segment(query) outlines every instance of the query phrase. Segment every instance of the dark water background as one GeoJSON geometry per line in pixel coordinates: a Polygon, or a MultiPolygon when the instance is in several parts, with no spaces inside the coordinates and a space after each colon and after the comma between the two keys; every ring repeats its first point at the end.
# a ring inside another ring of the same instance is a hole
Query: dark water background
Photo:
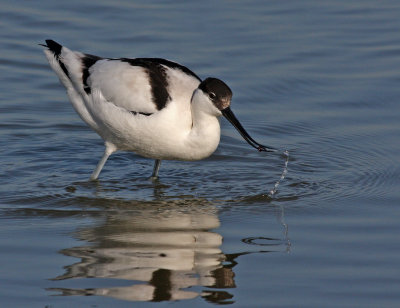
{"type": "Polygon", "coordinates": [[[0,307],[61,307],[204,306],[212,303],[252,307],[399,307],[400,300],[400,1],[394,1],[166,1],[18,1],[0,1],[0,307]],[[149,182],[153,162],[130,153],[115,153],[107,163],[98,182],[87,181],[103,152],[102,141],[76,115],[55,75],[50,69],[38,44],[49,37],[73,49],[109,57],[162,57],[177,61],[189,67],[202,77],[213,76],[223,79],[235,92],[232,109],[253,137],[260,142],[290,152],[289,171],[273,199],[266,195],[283,172],[284,156],[260,153],[249,147],[226,121],[222,119],[222,137],[219,149],[209,158],[200,162],[163,162],[158,183],[149,182]]]}

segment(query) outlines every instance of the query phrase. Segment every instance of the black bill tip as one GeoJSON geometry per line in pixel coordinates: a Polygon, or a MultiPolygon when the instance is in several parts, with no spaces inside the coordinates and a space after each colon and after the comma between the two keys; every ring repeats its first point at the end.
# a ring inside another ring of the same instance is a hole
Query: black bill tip
{"type": "Polygon", "coordinates": [[[246,141],[248,143],[253,147],[257,149],[260,152],[276,152],[277,150],[273,148],[262,145],[255,141],[246,131],[240,123],[230,108],[231,107],[228,107],[222,110],[221,109],[222,114],[238,131],[241,135],[246,141]]]}

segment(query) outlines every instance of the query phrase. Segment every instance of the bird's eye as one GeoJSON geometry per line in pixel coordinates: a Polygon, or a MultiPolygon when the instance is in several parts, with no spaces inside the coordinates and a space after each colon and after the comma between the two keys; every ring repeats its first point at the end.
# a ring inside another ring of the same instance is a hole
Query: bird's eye
{"type": "Polygon", "coordinates": [[[209,95],[210,99],[215,99],[216,98],[216,94],[212,92],[210,92],[209,95]]]}

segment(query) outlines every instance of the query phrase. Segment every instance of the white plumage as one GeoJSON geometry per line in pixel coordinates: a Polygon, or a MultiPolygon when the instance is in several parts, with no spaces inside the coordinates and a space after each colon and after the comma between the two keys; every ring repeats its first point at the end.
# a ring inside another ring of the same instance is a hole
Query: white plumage
{"type": "Polygon", "coordinates": [[[208,78],[203,81],[195,74],[184,66],[167,60],[156,58],[117,59],[103,58],[70,50],[51,40],[46,40],[45,53],[50,65],[66,88],[70,100],[76,111],[85,122],[103,138],[106,147],[103,157],[90,178],[96,180],[109,155],[117,150],[132,151],[142,156],[157,159],[152,176],[157,177],[161,160],[200,160],[212,154],[218,146],[220,138],[220,127],[218,117],[223,115],[234,125],[249,144],[261,151],[273,151],[255,142],[246,132],[235,117],[229,107],[232,93],[228,86],[217,78],[208,78]]]}

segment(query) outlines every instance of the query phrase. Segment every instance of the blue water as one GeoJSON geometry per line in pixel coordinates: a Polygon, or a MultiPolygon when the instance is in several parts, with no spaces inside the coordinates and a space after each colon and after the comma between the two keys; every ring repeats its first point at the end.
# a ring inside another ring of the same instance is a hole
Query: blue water
{"type": "Polygon", "coordinates": [[[400,303],[400,141],[400,35],[400,1],[218,1],[187,2],[179,1],[100,1],[85,3],[74,1],[0,1],[0,291],[1,307],[68,307],[199,306],[226,304],[242,307],[398,307],[400,303]],[[213,76],[224,80],[233,91],[232,109],[250,134],[259,142],[280,149],[278,154],[260,153],[249,147],[228,122],[222,118],[222,136],[220,146],[210,158],[199,162],[162,162],[159,182],[150,182],[153,162],[131,153],[116,153],[109,159],[97,183],[88,180],[103,151],[102,140],[81,121],[68,101],[65,91],[48,65],[39,44],[50,37],[72,49],[107,57],[163,57],[186,65],[202,78],[213,76]],[[267,195],[283,172],[286,148],[290,153],[287,174],[273,197],[267,195]]]}

